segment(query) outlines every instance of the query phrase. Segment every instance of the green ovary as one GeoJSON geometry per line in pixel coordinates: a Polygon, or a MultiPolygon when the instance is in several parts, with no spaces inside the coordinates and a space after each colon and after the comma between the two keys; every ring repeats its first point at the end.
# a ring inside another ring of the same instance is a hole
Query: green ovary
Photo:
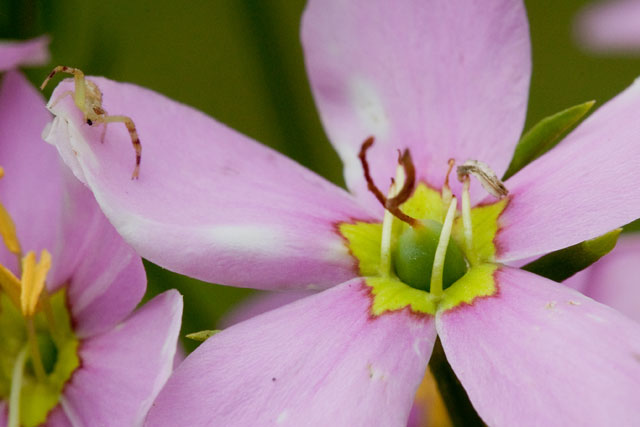
{"type": "MultiPolygon", "coordinates": [[[[430,292],[430,283],[433,267],[435,254],[442,228],[441,224],[432,220],[421,221],[421,226],[415,228],[411,227],[405,227],[398,237],[392,252],[392,259],[395,273],[401,281],[414,288],[430,292]]],[[[443,289],[448,288],[467,272],[467,263],[462,251],[455,241],[450,241],[447,247],[444,269],[443,284],[443,289]]]]}
{"type": "Polygon", "coordinates": [[[373,316],[408,307],[415,313],[435,314],[438,310],[447,310],[464,303],[470,304],[475,298],[495,294],[496,288],[493,276],[498,266],[494,263],[495,247],[493,241],[499,228],[498,219],[507,203],[506,199],[470,210],[473,234],[472,248],[465,247],[462,218],[458,217],[454,223],[444,262],[443,293],[437,296],[428,292],[435,251],[447,208],[439,193],[423,184],[419,184],[411,198],[402,205],[403,212],[420,221],[423,227],[413,228],[398,220],[394,221],[392,231],[391,256],[391,272],[382,271],[380,254],[382,229],[381,223],[344,223],[339,226],[340,231],[347,241],[350,251],[358,260],[360,273],[370,288],[374,300],[371,308],[373,316]],[[471,266],[467,260],[477,260],[471,266]]]}
{"type": "MultiPolygon", "coordinates": [[[[46,375],[44,381],[37,380],[31,360],[27,360],[24,370],[24,375],[20,401],[20,424],[27,427],[39,425],[45,422],[48,414],[58,403],[64,386],[79,365],[78,348],[78,340],[73,332],[70,316],[67,308],[65,291],[61,290],[51,296],[49,300],[51,308],[50,312],[53,318],[53,327],[42,309],[33,318],[35,326],[39,350],[46,375]]],[[[28,347],[28,339],[25,319],[6,295],[0,293],[0,364],[0,399],[8,403],[11,389],[12,375],[16,359],[21,350],[28,347]]]]}

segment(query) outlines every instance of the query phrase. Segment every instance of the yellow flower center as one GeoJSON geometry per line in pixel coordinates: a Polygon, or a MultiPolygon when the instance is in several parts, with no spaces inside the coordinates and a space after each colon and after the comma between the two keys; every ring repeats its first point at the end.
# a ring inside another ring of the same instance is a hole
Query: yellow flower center
{"type": "MultiPolygon", "coordinates": [[[[463,186],[461,209],[457,209],[457,200],[451,193],[447,182],[440,192],[422,183],[418,184],[413,193],[400,207],[403,214],[415,220],[413,225],[399,219],[386,210],[382,223],[370,223],[360,222],[339,224],[339,231],[346,240],[349,250],[358,261],[359,272],[371,290],[373,301],[371,309],[372,315],[377,316],[389,311],[401,310],[407,307],[413,312],[432,315],[439,311],[448,310],[464,303],[470,304],[475,298],[493,295],[497,290],[493,276],[496,269],[494,239],[499,229],[499,218],[509,199],[504,197],[494,203],[472,208],[469,201],[469,176],[462,176],[463,186]],[[398,265],[403,256],[413,257],[414,252],[398,252],[398,246],[403,243],[399,238],[409,229],[430,222],[443,225],[433,252],[433,267],[426,270],[430,277],[425,279],[431,284],[424,289],[416,289],[415,283],[407,283],[406,273],[399,272],[398,265]],[[454,276],[453,283],[443,283],[447,268],[448,246],[454,246],[461,249],[466,264],[461,273],[454,276]]],[[[389,201],[396,195],[405,178],[400,169],[389,192],[389,201]]]]}

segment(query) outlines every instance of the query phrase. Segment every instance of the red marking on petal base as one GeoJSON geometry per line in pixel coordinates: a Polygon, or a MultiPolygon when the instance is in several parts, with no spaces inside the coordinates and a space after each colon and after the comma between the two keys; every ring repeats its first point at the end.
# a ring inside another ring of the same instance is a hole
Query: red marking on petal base
{"type": "Polygon", "coordinates": [[[488,295],[481,295],[474,297],[470,303],[465,302],[461,302],[457,305],[441,313],[444,314],[455,313],[456,311],[469,308],[476,304],[478,301],[487,299],[492,298],[501,298],[500,285],[497,279],[497,275],[501,268],[497,268],[492,274],[492,278],[494,282],[495,290],[494,294],[488,295]]]}
{"type": "MultiPolygon", "coordinates": [[[[497,223],[498,227],[492,242],[494,246],[495,250],[495,258],[499,258],[506,249],[506,247],[501,244],[499,240],[499,237],[502,231],[508,227],[508,224],[506,225],[502,223],[501,219],[504,214],[508,209],[513,200],[513,193],[505,198],[506,199],[506,203],[504,207],[500,213],[497,219],[497,223]]],[[[476,205],[479,206],[485,206],[483,205],[476,205]]]]}
{"type": "Polygon", "coordinates": [[[331,225],[333,230],[343,241],[347,250],[353,261],[353,266],[354,278],[360,276],[360,262],[356,255],[353,252],[350,245],[350,241],[341,233],[340,228],[341,224],[346,224],[357,225],[357,223],[376,224],[380,224],[380,220],[370,219],[361,219],[350,217],[344,221],[335,222],[331,225]]]}

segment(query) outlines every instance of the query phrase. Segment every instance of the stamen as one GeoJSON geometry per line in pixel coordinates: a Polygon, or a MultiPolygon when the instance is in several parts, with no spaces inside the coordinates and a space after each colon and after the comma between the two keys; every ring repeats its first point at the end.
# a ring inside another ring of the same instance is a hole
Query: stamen
{"type": "Polygon", "coordinates": [[[366,159],[366,153],[368,149],[372,146],[374,142],[374,138],[371,136],[364,141],[359,154],[359,158],[361,162],[369,191],[373,193],[377,200],[385,207],[386,202],[386,198],[382,193],[377,187],[373,181],[372,177],[371,177],[368,163],[366,159]]]}
{"type": "Polygon", "coordinates": [[[390,212],[399,219],[407,223],[413,227],[419,226],[419,221],[405,214],[400,210],[400,206],[408,199],[413,191],[415,184],[415,169],[408,149],[400,154],[398,161],[404,170],[405,178],[402,187],[394,197],[387,199],[374,183],[370,173],[368,163],[366,159],[366,152],[372,146],[374,141],[374,137],[369,137],[362,145],[359,155],[367,184],[369,189],[386,210],[390,212]]]}
{"type": "Polygon", "coordinates": [[[396,195],[387,199],[385,207],[388,209],[399,209],[400,205],[410,198],[415,186],[415,168],[409,150],[405,148],[405,152],[398,152],[398,165],[402,168],[404,173],[402,182],[397,182],[400,189],[396,195]]]}
{"type": "MultiPolygon", "coordinates": [[[[17,236],[15,225],[11,217],[2,204],[0,204],[0,234],[8,250],[14,254],[20,259],[21,257],[21,248],[17,236]]],[[[4,169],[0,166],[0,178],[4,177],[4,169]]]]}
{"type": "Polygon", "coordinates": [[[35,314],[35,310],[41,294],[44,288],[46,276],[51,266],[51,255],[47,250],[43,250],[40,257],[40,261],[36,264],[36,254],[31,250],[23,259],[22,266],[23,270],[21,284],[21,308],[22,312],[25,317],[31,317],[35,314]]]}
{"type": "Polygon", "coordinates": [[[9,297],[14,304],[17,309],[20,309],[21,305],[20,298],[21,288],[21,284],[19,279],[9,270],[5,266],[0,265],[0,287],[9,297]]]}
{"type": "Polygon", "coordinates": [[[34,322],[32,317],[25,318],[27,330],[27,336],[29,347],[30,348],[32,365],[33,365],[36,376],[39,382],[46,382],[46,373],[43,365],[35,329],[34,322]]]}
{"type": "Polygon", "coordinates": [[[443,202],[446,206],[451,202],[452,192],[449,184],[449,180],[450,174],[455,164],[455,161],[452,157],[448,162],[448,169],[445,177],[445,181],[442,190],[442,195],[443,202]]]}
{"type": "MultiPolygon", "coordinates": [[[[380,272],[382,275],[387,277],[391,275],[391,261],[392,259],[391,250],[392,230],[395,217],[391,212],[385,209],[383,222],[382,225],[381,246],[380,259],[380,272]]],[[[389,189],[388,198],[394,198],[398,193],[397,188],[404,185],[405,178],[403,166],[399,165],[396,172],[396,178],[392,183],[389,189]]]]}
{"type": "Polygon", "coordinates": [[[18,354],[15,360],[12,373],[10,394],[9,401],[8,427],[20,427],[20,401],[22,386],[22,382],[24,374],[24,367],[26,360],[27,349],[25,346],[18,354]]]}
{"type": "Polygon", "coordinates": [[[463,186],[461,204],[462,217],[466,251],[466,255],[471,265],[476,265],[478,260],[474,250],[473,249],[473,233],[471,216],[470,197],[469,190],[470,184],[470,180],[468,176],[463,177],[463,186]]]}
{"type": "Polygon", "coordinates": [[[479,181],[485,190],[498,199],[508,195],[508,190],[488,165],[482,162],[474,160],[469,160],[457,168],[458,179],[462,182],[464,178],[470,174],[475,176],[479,181]]]}
{"type": "Polygon", "coordinates": [[[51,334],[51,337],[57,345],[61,337],[58,332],[58,328],[56,326],[56,322],[50,300],[51,298],[45,286],[42,292],[40,299],[41,307],[44,313],[47,320],[46,323],[51,334]]]}
{"type": "Polygon", "coordinates": [[[452,197],[441,232],[435,254],[430,284],[430,292],[435,296],[442,294],[443,288],[443,279],[445,259],[455,216],[457,207],[457,199],[452,197]]]}

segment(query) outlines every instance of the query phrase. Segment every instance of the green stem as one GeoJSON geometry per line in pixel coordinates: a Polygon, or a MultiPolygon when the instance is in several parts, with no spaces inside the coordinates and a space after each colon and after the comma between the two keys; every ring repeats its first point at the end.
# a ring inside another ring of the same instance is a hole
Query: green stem
{"type": "Polygon", "coordinates": [[[485,426],[485,425],[475,410],[470,402],[466,392],[457,378],[446,358],[440,339],[438,338],[435,344],[431,358],[429,362],[429,367],[435,379],[453,425],[469,427],[472,426],[485,426]]]}
{"type": "Polygon", "coordinates": [[[24,366],[26,361],[27,347],[25,346],[19,353],[15,361],[12,374],[9,404],[9,412],[8,427],[19,427],[20,423],[20,402],[22,383],[24,372],[24,366]]]}

